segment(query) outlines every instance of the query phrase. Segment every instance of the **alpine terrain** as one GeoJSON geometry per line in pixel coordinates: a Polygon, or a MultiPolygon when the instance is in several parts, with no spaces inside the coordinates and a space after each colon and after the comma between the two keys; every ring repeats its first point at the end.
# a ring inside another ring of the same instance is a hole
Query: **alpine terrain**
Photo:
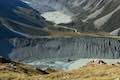
{"type": "Polygon", "coordinates": [[[8,59],[25,63],[32,65],[41,69],[45,69],[49,67],[51,68],[64,69],[64,70],[69,69],[76,63],[76,59],[81,64],[87,61],[82,61],[82,59],[111,59],[115,59],[119,60],[120,56],[120,13],[120,0],[9,0],[0,0],[0,56],[1,56],[8,59]]]}

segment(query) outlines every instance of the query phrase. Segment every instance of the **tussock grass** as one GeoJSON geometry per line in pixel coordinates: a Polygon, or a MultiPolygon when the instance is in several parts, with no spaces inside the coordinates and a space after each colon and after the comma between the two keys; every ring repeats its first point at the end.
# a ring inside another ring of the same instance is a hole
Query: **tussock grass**
{"type": "MultiPolygon", "coordinates": [[[[12,71],[10,70],[5,68],[6,65],[0,65],[0,80],[119,80],[120,76],[120,66],[119,64],[111,65],[103,64],[105,65],[101,64],[102,65],[98,64],[91,64],[93,65],[89,65],[79,68],[81,69],[70,71],[65,71],[53,72],[49,74],[45,75],[42,75],[36,72],[36,74],[33,70],[33,74],[30,67],[29,70],[30,68],[30,73],[28,70],[28,73],[24,73],[24,71],[12,71]]],[[[28,68],[27,66],[26,68],[28,68]]],[[[25,66],[24,67],[25,69],[25,66]]]]}

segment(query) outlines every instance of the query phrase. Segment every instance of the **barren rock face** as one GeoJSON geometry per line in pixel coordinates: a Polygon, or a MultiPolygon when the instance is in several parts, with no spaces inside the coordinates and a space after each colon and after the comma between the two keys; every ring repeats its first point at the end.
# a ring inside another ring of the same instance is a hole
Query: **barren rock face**
{"type": "MultiPolygon", "coordinates": [[[[69,27],[71,27],[75,28],[79,31],[87,32],[90,31],[100,31],[111,32],[119,28],[120,24],[119,22],[120,20],[120,1],[118,0],[27,0],[28,1],[30,2],[29,5],[33,7],[39,11],[43,12],[60,11],[65,13],[63,14],[67,14],[73,16],[73,23],[69,24],[63,24],[69,27]]],[[[25,2],[26,0],[24,0],[25,2]]]]}

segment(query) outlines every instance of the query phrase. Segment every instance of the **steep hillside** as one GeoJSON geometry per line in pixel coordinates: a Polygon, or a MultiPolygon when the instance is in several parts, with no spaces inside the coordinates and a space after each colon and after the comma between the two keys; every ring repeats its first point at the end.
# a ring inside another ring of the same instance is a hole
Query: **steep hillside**
{"type": "MultiPolygon", "coordinates": [[[[95,32],[100,31],[107,32],[111,32],[118,29],[120,26],[120,22],[119,24],[120,18],[120,1],[118,0],[26,0],[30,2],[28,4],[39,11],[45,12],[47,11],[51,12],[52,11],[58,11],[63,12],[63,13],[73,17],[72,22],[68,24],[60,24],[63,25],[70,27],[75,28],[79,31],[84,32],[95,32]]],[[[116,35],[120,35],[119,32],[115,32],[117,33],[116,35]]],[[[112,34],[114,35],[116,34],[112,34]]]]}
{"type": "Polygon", "coordinates": [[[19,0],[10,0],[12,1],[5,0],[1,0],[0,3],[0,37],[1,39],[4,38],[18,37],[22,37],[25,36],[23,37],[35,36],[39,36],[48,35],[48,32],[43,29],[46,25],[47,24],[44,18],[40,16],[40,13],[34,9],[29,6],[25,3],[19,0]]]}

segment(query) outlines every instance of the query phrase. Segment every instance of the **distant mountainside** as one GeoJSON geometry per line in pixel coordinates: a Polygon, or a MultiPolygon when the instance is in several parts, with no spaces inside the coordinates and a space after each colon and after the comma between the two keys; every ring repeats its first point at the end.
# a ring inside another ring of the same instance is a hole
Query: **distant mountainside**
{"type": "Polygon", "coordinates": [[[38,36],[48,35],[48,32],[43,29],[46,25],[46,22],[44,18],[40,16],[40,13],[34,9],[30,7],[30,6],[23,2],[19,0],[9,0],[11,1],[5,0],[0,0],[0,38],[4,38],[19,37],[37,36],[40,35],[38,36]]]}
{"type": "Polygon", "coordinates": [[[112,35],[120,35],[120,29],[119,31],[120,26],[120,22],[119,24],[120,18],[120,0],[23,0],[25,1],[29,1],[28,5],[29,3],[31,6],[39,11],[44,12],[48,11],[52,11],[56,10],[57,11],[61,11],[65,13],[66,14],[73,16],[73,22],[72,22],[68,24],[60,24],[62,25],[70,27],[75,28],[79,31],[84,32],[96,32],[100,31],[107,32],[111,32],[112,35]],[[113,32],[114,30],[114,34],[113,32]]]}
{"type": "Polygon", "coordinates": [[[5,0],[1,0],[0,3],[0,11],[1,9],[0,14],[0,38],[4,38],[21,37],[27,37],[31,38],[35,37],[48,36],[52,34],[54,33],[52,32],[56,32],[58,31],[62,32],[69,31],[73,31],[75,30],[64,28],[66,27],[59,26],[55,27],[53,23],[45,20],[45,18],[44,18],[40,15],[42,11],[40,11],[38,12],[34,7],[34,10],[31,6],[20,0],[10,0],[12,1],[5,0]],[[60,30],[61,29],[63,30],[60,30]]]}
{"type": "Polygon", "coordinates": [[[120,9],[120,1],[118,0],[76,0],[10,0],[12,1],[5,0],[1,0],[0,3],[0,27],[0,36],[1,38],[12,37],[32,37],[47,36],[53,34],[53,32],[60,31],[64,32],[69,31],[77,31],[75,30],[82,32],[108,32],[112,35],[120,35],[120,22],[119,24],[120,18],[120,13],[119,15],[120,9]],[[58,28],[58,26],[54,26],[53,24],[49,26],[46,24],[51,24],[50,22],[48,23],[41,15],[40,17],[40,13],[46,12],[50,12],[51,11],[60,11],[67,15],[72,16],[72,22],[67,24],[60,24],[58,28]],[[62,27],[62,31],[61,29],[62,27]]]}
{"type": "Polygon", "coordinates": [[[76,24],[78,20],[78,24],[79,24],[79,19],[81,23],[80,25],[83,24],[82,28],[81,26],[80,28],[79,25],[75,25],[80,31],[90,31],[88,30],[95,31],[100,31],[111,32],[119,28],[120,28],[120,22],[119,24],[120,18],[120,1],[118,0],[78,0],[80,1],[76,0],[73,5],[71,3],[72,7],[70,7],[70,10],[72,10],[72,12],[76,14],[75,17],[76,20],[77,18],[76,24]],[[79,12],[79,13],[77,12],[78,10],[79,12]]]}

